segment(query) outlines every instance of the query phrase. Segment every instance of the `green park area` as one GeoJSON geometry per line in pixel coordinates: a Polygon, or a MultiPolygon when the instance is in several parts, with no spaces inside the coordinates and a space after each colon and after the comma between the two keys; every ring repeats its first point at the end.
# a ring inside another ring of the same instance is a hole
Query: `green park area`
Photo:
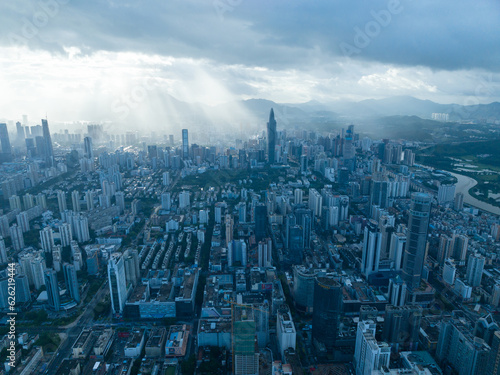
{"type": "Polygon", "coordinates": [[[493,140],[489,141],[467,142],[447,144],[439,144],[421,150],[417,155],[417,162],[421,164],[433,167],[438,169],[452,172],[468,176],[476,180],[478,184],[469,190],[470,194],[480,200],[496,206],[500,206],[500,140],[493,140]]]}

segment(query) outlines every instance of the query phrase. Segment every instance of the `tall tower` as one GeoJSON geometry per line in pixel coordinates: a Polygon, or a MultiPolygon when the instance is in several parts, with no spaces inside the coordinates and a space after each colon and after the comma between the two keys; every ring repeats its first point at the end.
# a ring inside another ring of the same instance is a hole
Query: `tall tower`
{"type": "Polygon", "coordinates": [[[59,289],[57,279],[57,274],[55,270],[51,269],[46,271],[45,271],[44,275],[45,279],[45,284],[47,289],[48,299],[48,303],[50,308],[55,311],[60,311],[60,302],[59,289]]]}
{"type": "Polygon", "coordinates": [[[65,263],[63,267],[66,286],[69,292],[71,297],[78,303],[80,302],[80,297],[79,288],[76,271],[74,265],[67,263],[65,263]]]}
{"type": "Polygon", "coordinates": [[[47,120],[42,119],[42,128],[44,144],[45,158],[47,166],[51,167],[54,166],[54,162],[53,147],[50,133],[47,120]]]}
{"type": "Polygon", "coordinates": [[[188,133],[188,129],[182,129],[182,156],[184,160],[187,160],[189,156],[189,148],[188,133]]]}
{"type": "Polygon", "coordinates": [[[361,271],[367,279],[372,273],[378,272],[381,255],[381,233],[379,228],[377,224],[374,220],[370,220],[367,224],[364,231],[364,241],[363,245],[362,258],[361,271]]]}
{"type": "Polygon", "coordinates": [[[6,123],[0,123],[0,138],[1,150],[0,161],[11,161],[12,159],[12,150],[11,146],[8,132],[7,125],[6,123]]]}
{"type": "Polygon", "coordinates": [[[313,314],[312,325],[312,334],[313,340],[321,347],[323,345],[325,349],[330,350],[333,348],[337,337],[338,327],[342,311],[342,290],[341,285],[330,276],[328,277],[317,277],[314,286],[313,314]]]}
{"type": "Polygon", "coordinates": [[[92,138],[88,136],[84,138],[84,155],[86,158],[93,159],[93,145],[92,138]]]}
{"type": "Polygon", "coordinates": [[[422,271],[426,253],[427,238],[431,206],[431,198],[428,194],[422,193],[413,193],[411,201],[411,207],[409,217],[407,240],[403,260],[403,278],[410,289],[417,289],[420,285],[422,271]]]}
{"type": "Polygon", "coordinates": [[[125,270],[123,256],[119,253],[113,253],[110,258],[108,265],[108,278],[111,296],[112,308],[114,314],[119,314],[123,313],[123,309],[125,305],[127,295],[125,270]]]}
{"type": "Polygon", "coordinates": [[[274,164],[275,162],[275,157],[276,135],[276,127],[277,125],[274,116],[274,112],[272,108],[271,109],[269,118],[269,122],[267,124],[267,130],[268,160],[269,164],[274,164]]]}

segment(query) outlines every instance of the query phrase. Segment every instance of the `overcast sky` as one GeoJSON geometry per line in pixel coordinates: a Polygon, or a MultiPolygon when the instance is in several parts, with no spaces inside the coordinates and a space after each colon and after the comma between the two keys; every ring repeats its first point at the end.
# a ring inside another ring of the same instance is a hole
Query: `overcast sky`
{"type": "Polygon", "coordinates": [[[363,1],[305,0],[158,0],[142,1],[120,0],[43,0],[37,1],[17,0],[0,2],[0,118],[19,119],[23,113],[38,118],[46,114],[58,120],[112,119],[124,112],[124,107],[135,111],[165,92],[181,100],[212,105],[239,99],[262,98],[287,103],[315,100],[326,103],[341,99],[357,100],[403,95],[409,95],[442,103],[474,104],[500,101],[500,1],[370,0],[363,1]]]}

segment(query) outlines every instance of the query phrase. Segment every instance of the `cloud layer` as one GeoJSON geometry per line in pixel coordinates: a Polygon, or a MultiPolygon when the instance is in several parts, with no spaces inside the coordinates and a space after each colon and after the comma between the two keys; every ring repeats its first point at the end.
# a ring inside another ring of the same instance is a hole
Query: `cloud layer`
{"type": "Polygon", "coordinates": [[[209,0],[133,1],[20,0],[0,4],[0,83],[2,87],[0,117],[17,118],[24,112],[38,117],[48,111],[60,119],[117,119],[116,103],[124,96],[146,92],[131,109],[149,111],[148,105],[167,93],[183,100],[213,105],[236,99],[259,97],[282,102],[300,102],[314,99],[325,102],[342,99],[378,98],[395,95],[412,95],[423,99],[466,104],[472,100],[485,103],[500,100],[500,4],[497,0],[440,2],[425,0],[318,1],[209,0]]]}

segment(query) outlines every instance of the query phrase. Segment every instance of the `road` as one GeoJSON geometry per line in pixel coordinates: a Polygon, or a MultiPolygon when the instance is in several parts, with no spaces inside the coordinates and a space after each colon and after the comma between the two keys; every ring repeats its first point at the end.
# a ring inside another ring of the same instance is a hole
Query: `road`
{"type": "Polygon", "coordinates": [[[94,307],[109,293],[109,288],[106,282],[103,284],[86,307],[84,312],[77,320],[66,327],[66,338],[60,345],[57,351],[58,354],[53,357],[48,367],[48,374],[55,374],[58,368],[64,359],[70,357],[73,344],[84,328],[92,326],[93,314],[94,307]]]}

